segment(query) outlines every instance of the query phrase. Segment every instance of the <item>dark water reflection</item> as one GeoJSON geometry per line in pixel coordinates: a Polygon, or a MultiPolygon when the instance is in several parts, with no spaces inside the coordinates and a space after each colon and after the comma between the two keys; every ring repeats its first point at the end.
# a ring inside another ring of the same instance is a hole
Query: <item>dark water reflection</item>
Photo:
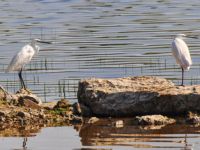
{"type": "Polygon", "coordinates": [[[163,149],[161,148],[168,149],[189,149],[196,148],[200,146],[198,140],[196,140],[200,138],[199,134],[200,128],[199,126],[195,127],[196,126],[180,125],[157,126],[138,126],[126,125],[123,127],[119,128],[112,126],[112,122],[109,127],[109,125],[107,125],[107,121],[95,124],[86,124],[82,126],[79,135],[81,137],[81,141],[84,146],[106,146],[104,145],[111,146],[125,146],[135,148],[145,148],[152,149],[156,148],[163,149]]]}
{"type": "Polygon", "coordinates": [[[122,150],[135,149],[172,149],[186,150],[198,149],[200,145],[200,138],[199,134],[200,130],[200,126],[179,125],[155,126],[137,126],[131,125],[131,119],[123,119],[124,123],[124,126],[118,127],[114,126],[113,122],[117,121],[119,119],[102,119],[93,124],[88,124],[86,123],[82,125],[57,127],[50,127],[37,130],[30,130],[27,128],[21,129],[21,132],[18,133],[18,136],[25,136],[23,137],[7,137],[12,136],[17,134],[14,132],[7,133],[6,137],[1,137],[0,140],[1,149],[36,149],[43,150],[47,149],[51,150],[59,148],[59,150],[69,149],[80,150],[90,149],[93,150],[106,150],[110,149],[117,150],[124,149],[122,150]]]}

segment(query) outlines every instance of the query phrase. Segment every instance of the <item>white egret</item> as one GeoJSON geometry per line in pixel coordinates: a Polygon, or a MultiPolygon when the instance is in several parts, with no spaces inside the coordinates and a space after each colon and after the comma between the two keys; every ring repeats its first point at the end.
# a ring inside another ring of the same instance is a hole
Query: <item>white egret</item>
{"type": "Polygon", "coordinates": [[[183,39],[187,36],[184,34],[177,34],[173,40],[172,45],[172,52],[174,57],[175,57],[177,65],[178,64],[179,64],[182,70],[182,81],[181,85],[183,86],[184,85],[183,81],[184,83],[184,70],[189,70],[191,65],[192,65],[192,62],[189,50],[187,45],[184,41],[183,39]]]}
{"type": "Polygon", "coordinates": [[[36,45],[37,42],[50,44],[50,42],[43,41],[39,39],[33,39],[30,43],[24,46],[19,52],[15,54],[11,61],[6,70],[6,72],[17,71],[18,71],[18,75],[21,83],[22,88],[26,89],[26,87],[24,81],[22,77],[22,71],[26,64],[30,62],[33,56],[37,54],[39,52],[40,48],[38,45],[36,45]]]}

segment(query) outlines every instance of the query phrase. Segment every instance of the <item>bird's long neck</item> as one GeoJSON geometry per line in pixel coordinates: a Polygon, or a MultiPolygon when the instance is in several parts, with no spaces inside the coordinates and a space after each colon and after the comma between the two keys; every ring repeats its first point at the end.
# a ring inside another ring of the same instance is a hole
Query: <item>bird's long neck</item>
{"type": "Polygon", "coordinates": [[[32,40],[30,44],[33,48],[34,47],[36,46],[36,41],[34,40],[32,40]]]}
{"type": "Polygon", "coordinates": [[[36,41],[34,39],[30,44],[34,49],[37,54],[39,52],[39,48],[36,44],[36,41]]]}

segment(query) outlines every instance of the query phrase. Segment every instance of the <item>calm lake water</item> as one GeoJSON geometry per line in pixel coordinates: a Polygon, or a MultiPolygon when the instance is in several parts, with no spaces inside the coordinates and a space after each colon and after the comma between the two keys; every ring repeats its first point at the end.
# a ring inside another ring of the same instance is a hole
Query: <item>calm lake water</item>
{"type": "MultiPolygon", "coordinates": [[[[0,47],[1,51],[0,68],[0,74],[1,84],[6,87],[9,91],[14,92],[18,90],[20,86],[17,73],[4,73],[5,69],[10,61],[13,55],[20,50],[22,46],[29,42],[31,38],[41,38],[55,43],[51,45],[40,44],[42,51],[33,60],[30,64],[26,66],[26,70],[23,75],[27,86],[37,94],[39,94],[44,100],[49,101],[65,97],[69,99],[73,102],[77,100],[76,98],[77,84],[80,79],[92,77],[110,78],[130,76],[150,75],[164,77],[173,80],[176,84],[180,84],[181,72],[171,55],[171,43],[173,36],[178,33],[185,33],[191,35],[200,35],[199,25],[200,21],[199,16],[199,8],[200,4],[198,0],[181,0],[172,0],[105,0],[22,0],[18,1],[0,0],[0,12],[1,16],[0,25],[0,47]]],[[[187,84],[196,84],[200,83],[200,65],[199,60],[200,54],[199,43],[199,39],[186,39],[190,49],[193,61],[193,65],[190,71],[185,74],[187,84]]]]}
{"type": "MultiPolygon", "coordinates": [[[[171,80],[176,84],[180,84],[181,70],[175,63],[175,61],[171,55],[171,43],[173,36],[178,33],[183,33],[191,35],[200,35],[199,23],[200,25],[199,11],[200,5],[199,0],[133,0],[22,0],[18,1],[4,0],[0,0],[0,47],[1,51],[0,62],[0,78],[1,84],[11,92],[16,92],[20,87],[17,73],[5,73],[5,69],[9,63],[13,55],[20,50],[23,45],[27,43],[33,38],[41,38],[55,43],[50,45],[40,44],[41,50],[38,56],[34,57],[33,61],[27,65],[23,75],[27,86],[35,93],[42,97],[44,101],[50,101],[59,99],[65,97],[69,99],[72,103],[77,101],[76,95],[77,85],[80,79],[92,77],[110,78],[132,76],[150,75],[164,77],[171,80]]],[[[52,140],[56,143],[55,138],[63,150],[65,145],[72,144],[71,148],[80,148],[81,142],[77,132],[74,132],[71,127],[64,127],[62,128],[50,128],[44,129],[36,137],[31,138],[29,144],[33,144],[30,149],[43,149],[38,147],[34,148],[35,141],[48,140],[41,143],[44,144],[51,144],[52,140]],[[54,132],[59,135],[55,137],[54,132]]],[[[185,74],[186,78],[186,84],[200,84],[200,65],[199,60],[200,56],[199,39],[187,39],[193,61],[193,65],[190,70],[185,74]]],[[[18,148],[19,138],[2,138],[0,146],[9,147],[9,149],[18,148]]],[[[199,136],[191,134],[188,138],[191,143],[200,140],[199,136]]],[[[123,143],[123,148],[114,147],[117,149],[126,149],[126,145],[129,145],[134,141],[128,140],[123,143]]],[[[184,137],[184,135],[180,135],[172,132],[174,137],[184,137]]],[[[176,146],[176,142],[170,141],[169,146],[176,146]]],[[[156,137],[152,139],[156,141],[161,138],[156,137]]],[[[167,136],[171,137],[173,135],[159,135],[160,136],[167,136]]],[[[157,144],[162,148],[162,142],[157,144]]],[[[124,140],[127,140],[125,135],[124,140]]]]}

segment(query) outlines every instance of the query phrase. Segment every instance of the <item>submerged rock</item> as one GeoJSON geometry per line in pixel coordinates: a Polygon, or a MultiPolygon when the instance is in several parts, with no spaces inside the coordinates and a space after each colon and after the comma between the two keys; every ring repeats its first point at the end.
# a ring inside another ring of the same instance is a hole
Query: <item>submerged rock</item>
{"type": "Polygon", "coordinates": [[[190,124],[200,124],[200,116],[199,115],[195,113],[189,112],[186,119],[186,122],[190,124]]]}
{"type": "Polygon", "coordinates": [[[112,126],[116,127],[117,128],[122,128],[124,125],[124,121],[122,120],[118,120],[113,122],[112,121],[112,126]]]}
{"type": "Polygon", "coordinates": [[[87,123],[91,124],[95,123],[99,121],[99,118],[95,117],[91,117],[88,121],[87,123]]]}
{"type": "Polygon", "coordinates": [[[159,115],[148,115],[144,116],[137,116],[134,120],[134,124],[139,125],[163,125],[175,123],[176,121],[175,119],[169,118],[165,116],[159,115]]]}
{"type": "Polygon", "coordinates": [[[78,91],[78,101],[79,101],[83,116],[96,116],[105,117],[109,116],[116,117],[129,117],[139,115],[159,114],[168,115],[178,115],[183,114],[189,111],[200,112],[200,85],[186,86],[176,86],[170,81],[166,79],[157,77],[145,76],[140,77],[132,77],[113,79],[96,79],[94,78],[80,81],[78,91]]]}

